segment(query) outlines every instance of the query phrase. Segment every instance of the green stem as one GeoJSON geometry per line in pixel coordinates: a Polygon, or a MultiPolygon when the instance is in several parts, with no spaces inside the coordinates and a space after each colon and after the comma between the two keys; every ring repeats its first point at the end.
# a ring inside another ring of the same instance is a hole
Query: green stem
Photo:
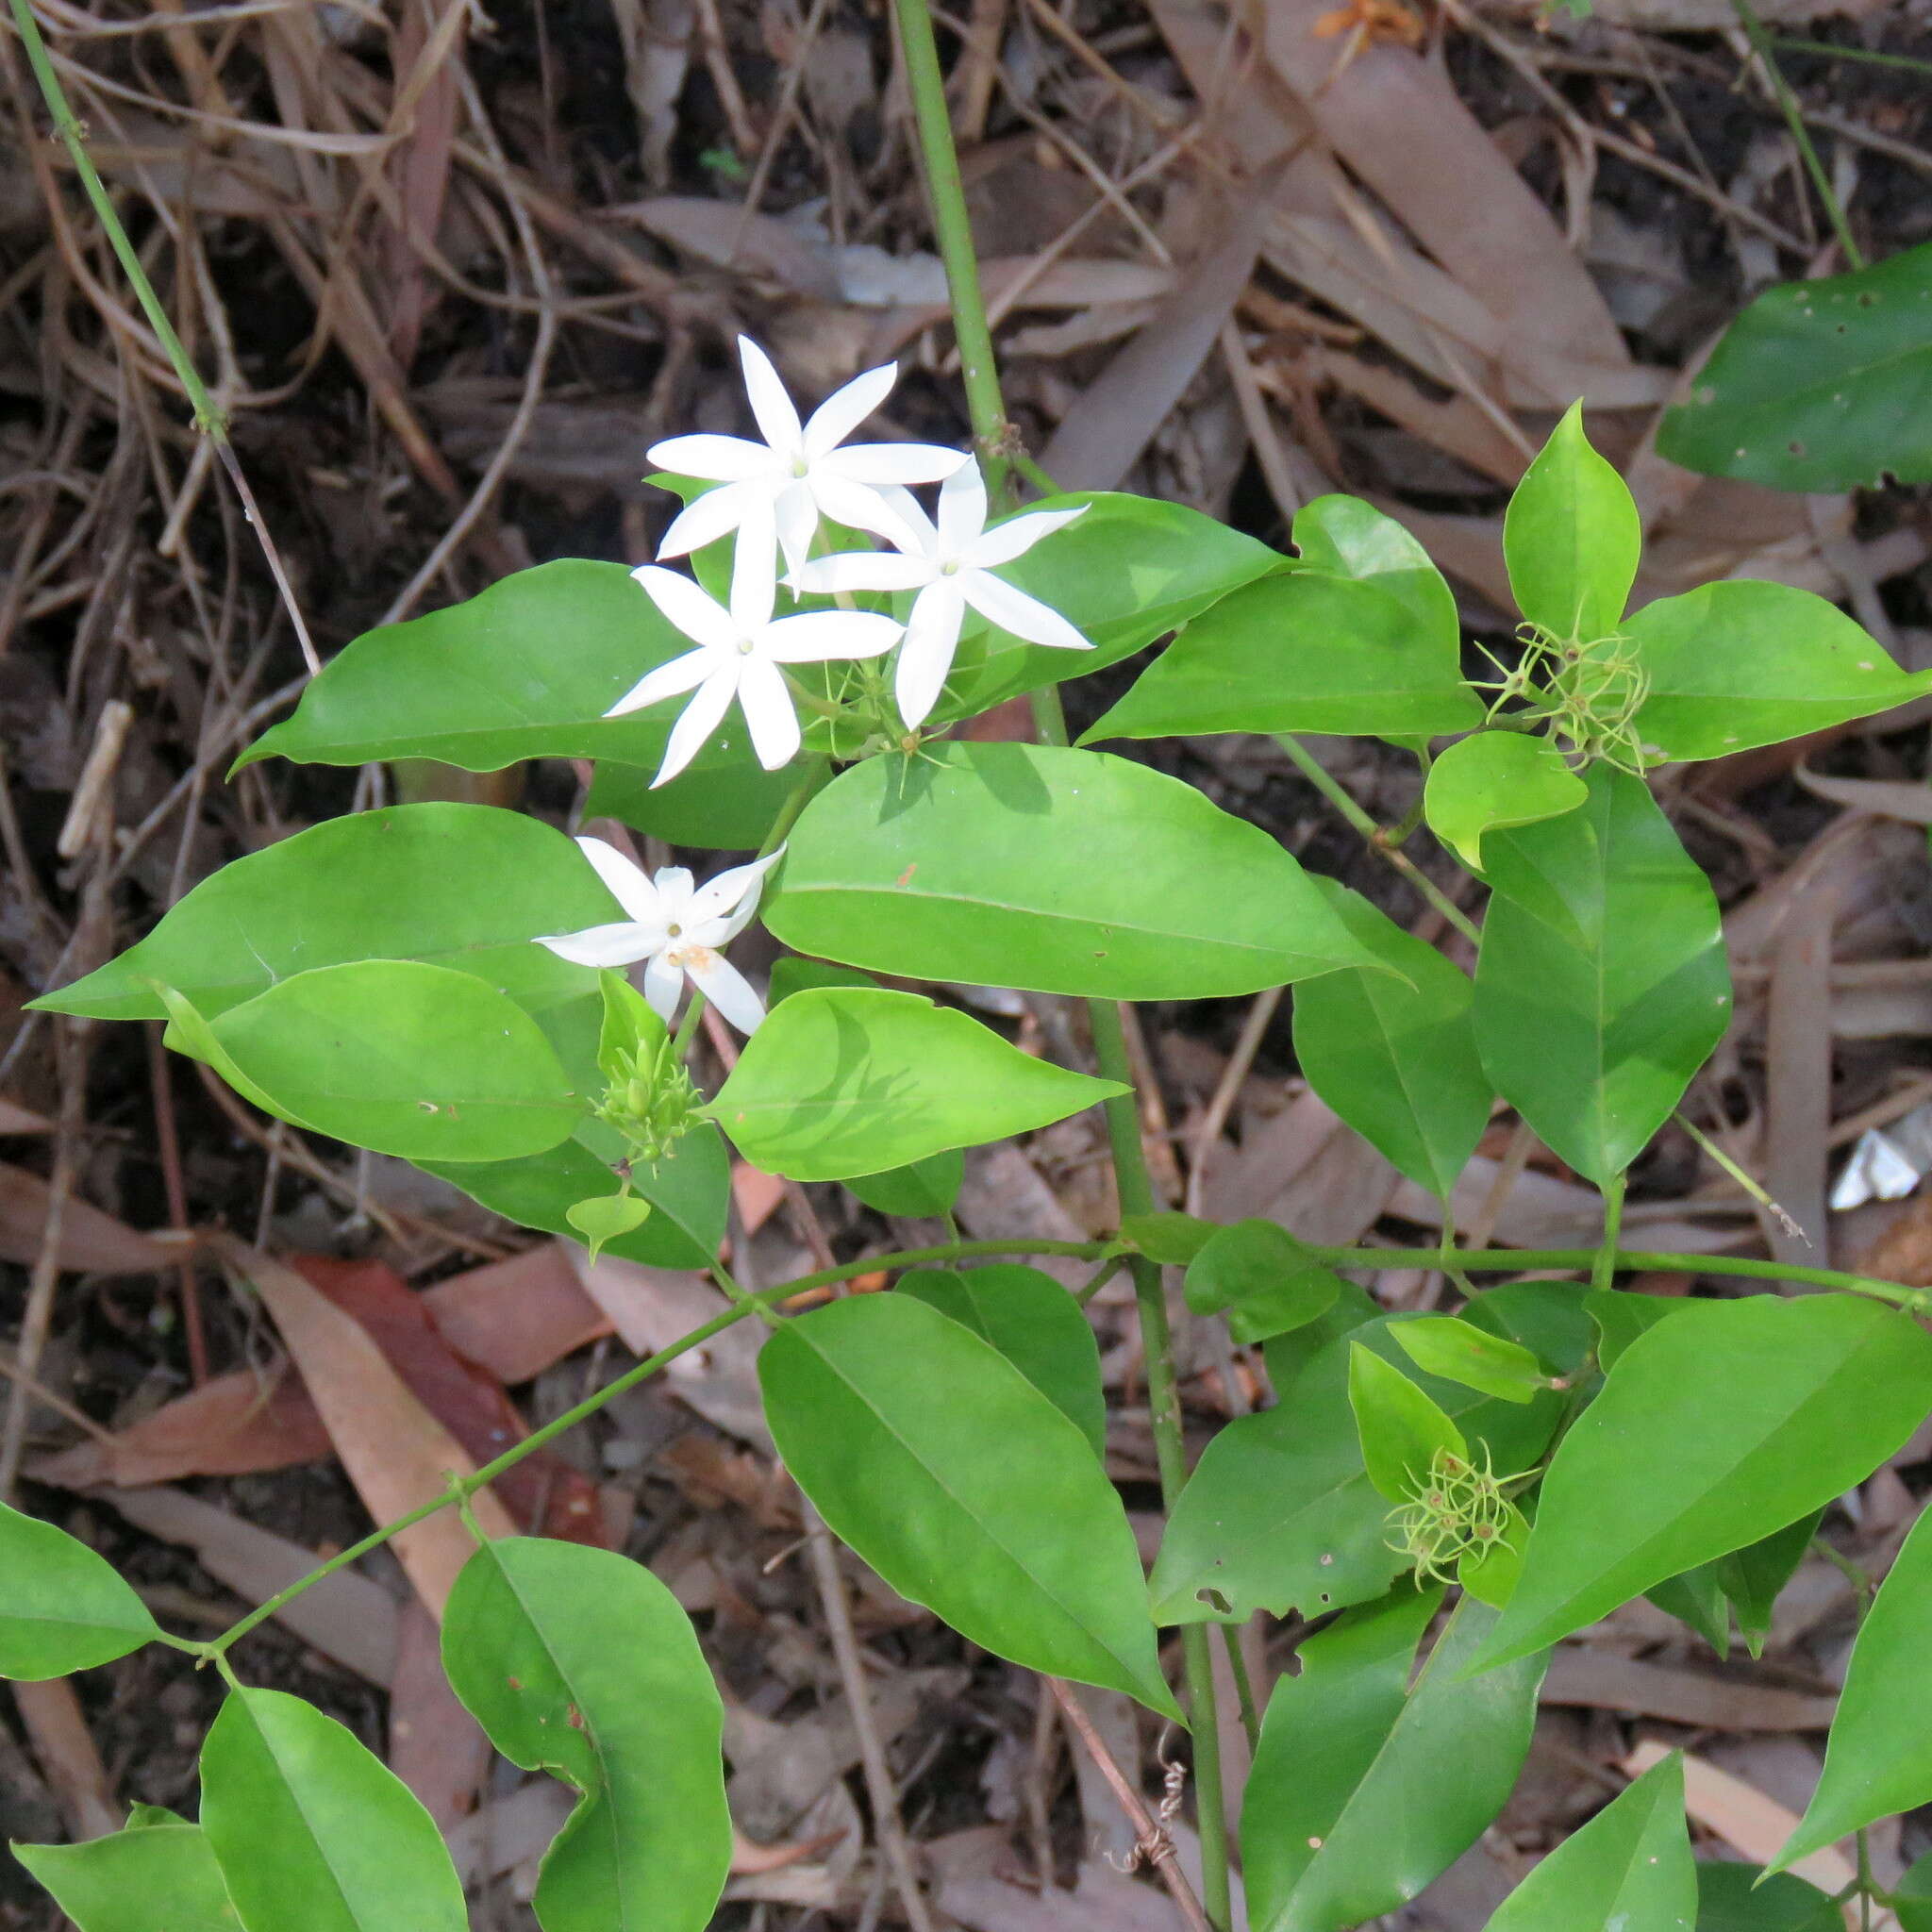
{"type": "Polygon", "coordinates": [[[1862,270],[1867,262],[1852,233],[1847,216],[1811,140],[1798,101],[1776,65],[1770,40],[1751,0],[1733,0],[1733,6],[1749,42],[1762,64],[1789,130],[1828,217],[1849,266],[1855,271],[1862,270]]]}
{"type": "Polygon", "coordinates": [[[1591,1287],[1600,1291],[1608,1291],[1613,1288],[1617,1258],[1617,1245],[1621,1225],[1626,1185],[1626,1174],[1619,1171],[1602,1191],[1604,1205],[1604,1232],[1592,1270],[1591,1287]]]}
{"type": "Polygon", "coordinates": [[[1924,75],[1932,75],[1932,61],[1904,55],[1785,36],[1767,36],[1767,43],[1783,50],[1817,55],[1842,61],[1860,62],[1924,75]]]}
{"type": "Polygon", "coordinates": [[[992,503],[1003,506],[1007,493],[1010,427],[1006,415],[930,11],[925,0],[894,0],[937,244],[946,272],[952,315],[975,444],[992,503]]]}
{"type": "Polygon", "coordinates": [[[1223,1623],[1220,1627],[1231,1677],[1234,1684],[1242,1725],[1251,1752],[1258,1747],[1260,1733],[1260,1720],[1250,1674],[1241,1648],[1239,1627],[1223,1623]]]}
{"type": "Polygon", "coordinates": [[[958,1241],[861,1258],[829,1267],[743,1297],[716,1316],[637,1365],[599,1391],[572,1407],[470,1475],[455,1480],[448,1491],[370,1533],[251,1611],[221,1636],[202,1644],[170,1639],[176,1646],[217,1660],[234,1643],[313,1585],[375,1550],[398,1533],[455,1504],[459,1505],[537,1449],[543,1447],[689,1351],[754,1312],[813,1289],[879,1270],[898,1270],[931,1261],[1020,1253],[1101,1259],[1118,1251],[1114,1243],[1041,1241],[1024,1238],[958,1241]]]}
{"type": "Polygon", "coordinates": [[[1292,736],[1282,734],[1276,740],[1308,782],[1316,787],[1374,850],[1380,853],[1444,920],[1474,944],[1480,944],[1480,928],[1398,847],[1396,842],[1329,772],[1292,736]]]}
{"type": "MultiPolygon", "coordinates": [[[[1618,1249],[1609,1251],[1614,1271],[1727,1275],[1789,1282],[1869,1295],[1893,1304],[1915,1314],[1932,1314],[1932,1292],[1837,1271],[1741,1257],[1618,1249]]],[[[1600,1248],[1461,1250],[1456,1257],[1457,1267],[1474,1273],[1524,1273],[1540,1271],[1594,1272],[1606,1251],[1600,1248]]],[[[1314,1247],[1311,1252],[1330,1267],[1347,1271],[1385,1269],[1410,1251],[1387,1247],[1314,1247]]]]}

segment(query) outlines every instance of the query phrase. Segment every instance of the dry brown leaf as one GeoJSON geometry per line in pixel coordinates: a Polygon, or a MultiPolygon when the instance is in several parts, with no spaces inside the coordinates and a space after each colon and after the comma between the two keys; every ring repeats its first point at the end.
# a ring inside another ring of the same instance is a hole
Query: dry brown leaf
{"type": "MultiPolygon", "coordinates": [[[[130,1228],[80,1198],[71,1195],[63,1202],[57,1261],[62,1270],[107,1274],[145,1274],[172,1267],[179,1253],[130,1228]]],[[[49,1185],[38,1176],[14,1166],[0,1163],[0,1259],[31,1265],[40,1256],[50,1202],[49,1185]]]]}
{"type": "Polygon", "coordinates": [[[508,1388],[527,1381],[577,1349],[612,1332],[610,1320],[584,1291],[570,1256],[582,1250],[555,1240],[440,1282],[422,1291],[422,1299],[447,1342],[461,1355],[484,1367],[508,1388]]]}
{"type": "MultiPolygon", "coordinates": [[[[452,1477],[473,1474],[475,1466],[454,1437],[416,1400],[368,1332],[289,1267],[225,1236],[214,1242],[226,1264],[261,1296],[324,1420],[339,1457],[375,1522],[386,1523],[446,1492],[452,1477]]],[[[469,1531],[454,1509],[444,1509],[398,1533],[390,1543],[423,1602],[439,1620],[456,1576],[475,1549],[469,1531]]],[[[495,1539],[516,1534],[513,1519],[486,1490],[473,1498],[472,1507],[485,1533],[495,1539]]]]}
{"type": "Polygon", "coordinates": [[[400,1608],[395,1672],[390,1686],[387,1761],[391,1770],[408,1786],[445,1833],[473,1810],[493,1756],[489,1739],[454,1692],[441,1664],[438,1626],[421,1604],[411,1601],[400,1608]]]}
{"type": "Polygon", "coordinates": [[[98,1838],[118,1830],[124,1821],[124,1810],[113,1802],[106,1770],[83,1716],[72,1683],[64,1677],[37,1682],[16,1682],[12,1687],[14,1701],[37,1760],[59,1806],[72,1838],[76,1841],[98,1838]]]}
{"type": "Polygon", "coordinates": [[[1796,1231],[1771,1213],[1764,1216],[1766,1236],[1774,1257],[1799,1266],[1823,1263],[1826,1224],[1825,1191],[1832,1083],[1832,943],[1840,897],[1840,881],[1831,870],[1816,871],[1779,928],[1774,945],[1767,1008],[1765,1130],[1761,1152],[1763,1181],[1773,1197],[1797,1224],[1796,1231]]]}
{"type": "Polygon", "coordinates": [[[54,1131],[53,1121],[0,1096],[0,1136],[36,1135],[54,1131]]]}
{"type": "Polygon", "coordinates": [[[1932,824],[1932,787],[1922,782],[1840,778],[1814,773],[1803,761],[1794,767],[1792,774],[1812,793],[1858,812],[1869,813],[1917,825],[1932,824]]]}
{"type": "Polygon", "coordinates": [[[1775,1732],[1828,1729],[1837,1707],[1835,1698],[1691,1670],[1648,1663],[1599,1646],[1568,1644],[1557,1649],[1539,1695],[1544,1704],[1594,1707],[1659,1719],[1691,1727],[1775,1732]]]}
{"type": "Polygon", "coordinates": [[[1004,1828],[977,1826],[930,1842],[923,1847],[936,1878],[934,1899],[940,1910],[972,1932],[1171,1932],[1176,1922],[1174,1906],[1163,1892],[1130,1877],[1097,1857],[1082,1862],[1075,1890],[1069,1891],[1056,1886],[1036,1891],[1004,1828]]]}
{"type": "MultiPolygon", "coordinates": [[[[1018,1145],[1008,1141],[966,1150],[962,1184],[953,1211],[967,1234],[983,1239],[1015,1238],[1082,1241],[1090,1233],[1072,1217],[1018,1145]]],[[[1092,1271],[1089,1263],[1053,1257],[1033,1257],[1033,1264],[1072,1289],[1079,1287],[1092,1271]]]]}

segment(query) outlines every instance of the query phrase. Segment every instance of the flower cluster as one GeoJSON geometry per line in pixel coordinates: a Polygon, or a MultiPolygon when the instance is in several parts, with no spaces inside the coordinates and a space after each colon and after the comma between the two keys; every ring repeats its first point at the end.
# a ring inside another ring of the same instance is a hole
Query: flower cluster
{"type": "Polygon", "coordinates": [[[1082,511],[1031,511],[987,529],[988,494],[976,462],[959,452],[924,443],[846,443],[845,439],[885,400],[897,375],[892,364],[868,371],[837,391],[803,423],[764,351],[743,337],[739,344],[747,395],[762,441],[708,433],[675,437],[653,446],[649,458],[671,473],[717,485],[691,501],[665,532],[658,558],[676,558],[729,535],[735,538],[731,581],[724,602],[659,562],[632,573],[666,620],[697,647],[650,672],[611,708],[616,717],[684,693],[693,694],[673,728],[655,786],[683,772],[737,701],[761,766],[775,771],[797,754],[802,735],[783,666],[877,658],[898,647],[893,697],[906,726],[916,728],[930,715],[947,680],[968,608],[1027,641],[1077,651],[1091,645],[1066,618],[993,574],[1082,511]],[[774,615],[781,558],[789,593],[846,599],[854,592],[916,592],[907,622],[845,607],[774,615]],[[883,538],[893,549],[810,556],[824,521],[883,538]],[[941,482],[937,520],[927,514],[908,486],[941,482]]]}

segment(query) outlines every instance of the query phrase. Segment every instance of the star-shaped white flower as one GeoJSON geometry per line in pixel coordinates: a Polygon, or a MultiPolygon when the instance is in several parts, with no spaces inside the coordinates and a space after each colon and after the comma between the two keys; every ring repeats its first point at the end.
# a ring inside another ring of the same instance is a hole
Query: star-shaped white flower
{"type": "Polygon", "coordinates": [[[868,370],[836,391],[803,425],[773,364],[758,345],[741,336],[739,345],[748,400],[763,441],[712,434],[685,435],[655,444],[649,458],[673,474],[718,482],[722,486],[695,499],[673,521],[659,547],[659,558],[683,556],[733,531],[742,531],[741,543],[777,543],[793,571],[805,562],[821,516],[898,541],[905,532],[901,516],[882,489],[941,480],[966,461],[961,452],[923,443],[841,444],[882,403],[897,379],[895,363],[868,370]]]}
{"type": "Polygon", "coordinates": [[[891,649],[903,631],[897,621],[879,614],[838,609],[798,613],[774,619],[775,561],[769,545],[741,543],[736,552],[728,605],[721,605],[695,582],[657,565],[641,565],[631,573],[668,621],[700,647],[654,669],[605,714],[618,717],[687,691],[696,691],[672,729],[654,788],[664,784],[683,771],[721,722],[735,696],[742,711],[758,758],[765,770],[778,770],[799,751],[801,731],[780,665],[875,657],[891,649]]]}
{"type": "Polygon", "coordinates": [[[1085,512],[1081,509],[1030,511],[986,529],[988,497],[977,462],[971,462],[942,482],[936,525],[907,491],[894,494],[903,520],[912,526],[912,541],[899,541],[900,554],[844,552],[808,561],[789,579],[801,591],[823,595],[862,591],[889,591],[917,589],[896,665],[894,693],[899,711],[908,727],[922,724],[937,702],[951,668],[968,606],[1003,629],[1032,643],[1074,650],[1092,649],[1091,641],[1053,608],[993,575],[993,567],[1012,561],[1085,512]]]}
{"type": "Polygon", "coordinates": [[[764,1006],[745,979],[720,954],[750,922],[757,908],[764,877],[784,850],[718,874],[699,888],[686,868],[663,867],[653,878],[614,847],[596,838],[579,837],[577,844],[625,913],[626,920],[535,941],[564,958],[592,968],[624,968],[647,959],[642,989],[649,1006],[668,1025],[674,1021],[686,979],[731,1024],[748,1036],[764,1019],[764,1006]]]}

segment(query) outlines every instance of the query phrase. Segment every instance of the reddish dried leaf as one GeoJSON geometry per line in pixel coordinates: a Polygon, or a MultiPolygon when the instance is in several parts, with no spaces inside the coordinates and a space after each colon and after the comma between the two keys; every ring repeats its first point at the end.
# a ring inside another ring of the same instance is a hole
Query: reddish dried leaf
{"type": "Polygon", "coordinates": [[[507,1387],[518,1386],[591,1341],[613,1333],[609,1317],[585,1293],[564,1242],[552,1241],[438,1283],[424,1291],[420,1298],[446,1341],[462,1357],[482,1366],[507,1387]]]}

